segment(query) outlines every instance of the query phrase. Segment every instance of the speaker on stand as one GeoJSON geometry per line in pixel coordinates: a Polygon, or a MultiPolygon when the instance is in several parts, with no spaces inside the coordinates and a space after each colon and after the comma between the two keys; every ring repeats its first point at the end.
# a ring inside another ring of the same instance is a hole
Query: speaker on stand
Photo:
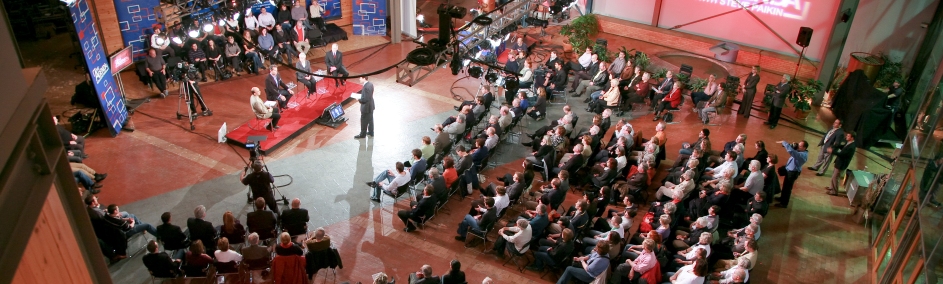
{"type": "Polygon", "coordinates": [[[803,59],[804,51],[808,46],[810,42],[813,31],[813,29],[809,27],[801,27],[797,36],[796,43],[802,47],[796,69],[793,78],[797,77],[799,69],[800,68],[802,59],[803,59]]]}

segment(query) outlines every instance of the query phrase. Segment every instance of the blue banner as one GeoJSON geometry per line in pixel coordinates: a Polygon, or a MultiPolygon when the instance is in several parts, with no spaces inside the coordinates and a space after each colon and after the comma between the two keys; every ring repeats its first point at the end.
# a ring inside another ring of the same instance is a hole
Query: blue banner
{"type": "Polygon", "coordinates": [[[116,13],[121,34],[126,46],[132,46],[132,55],[135,60],[141,60],[146,56],[148,37],[153,33],[152,26],[157,24],[156,15],[152,9],[160,5],[159,0],[114,0],[116,13]]]}
{"type": "MultiPolygon", "coordinates": [[[[342,17],[341,3],[340,0],[316,0],[319,4],[324,10],[322,13],[322,18],[326,21],[330,20],[339,19],[342,17]]],[[[306,1],[310,4],[312,0],[306,1]]]]}
{"type": "Polygon", "coordinates": [[[111,74],[109,58],[104,51],[93,16],[89,9],[88,0],[77,0],[69,6],[69,11],[74,24],[85,61],[95,90],[106,118],[108,127],[112,136],[116,136],[120,131],[128,115],[127,111],[114,78],[111,74]]]}
{"type": "Polygon", "coordinates": [[[386,0],[356,0],[353,6],[353,35],[386,35],[387,22],[386,18],[387,14],[386,0]]]}

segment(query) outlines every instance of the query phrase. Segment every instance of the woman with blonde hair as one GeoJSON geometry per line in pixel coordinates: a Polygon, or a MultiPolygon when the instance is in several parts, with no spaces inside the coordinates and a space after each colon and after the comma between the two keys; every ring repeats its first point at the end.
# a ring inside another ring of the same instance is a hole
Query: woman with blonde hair
{"type": "Polygon", "coordinates": [[[243,244],[245,241],[246,230],[244,226],[236,219],[231,211],[226,211],[223,216],[223,224],[220,228],[219,233],[220,237],[224,237],[228,239],[230,244],[236,245],[237,244],[243,244]]]}

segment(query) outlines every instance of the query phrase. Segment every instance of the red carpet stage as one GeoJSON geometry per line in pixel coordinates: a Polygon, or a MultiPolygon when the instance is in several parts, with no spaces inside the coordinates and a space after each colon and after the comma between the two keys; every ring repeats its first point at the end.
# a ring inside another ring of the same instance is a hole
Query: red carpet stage
{"type": "Polygon", "coordinates": [[[227,141],[244,147],[249,136],[267,136],[266,140],[261,143],[260,148],[263,152],[275,150],[282,145],[316,123],[316,119],[321,116],[325,109],[332,104],[337,103],[343,105],[352,93],[361,91],[362,86],[353,82],[356,80],[347,80],[346,86],[342,85],[336,88],[333,79],[325,79],[317,84],[318,92],[313,93],[309,98],[305,98],[306,91],[302,85],[298,87],[289,104],[289,108],[283,111],[278,124],[280,128],[274,132],[264,129],[269,119],[258,121],[254,118],[235,128],[226,135],[227,141]]]}

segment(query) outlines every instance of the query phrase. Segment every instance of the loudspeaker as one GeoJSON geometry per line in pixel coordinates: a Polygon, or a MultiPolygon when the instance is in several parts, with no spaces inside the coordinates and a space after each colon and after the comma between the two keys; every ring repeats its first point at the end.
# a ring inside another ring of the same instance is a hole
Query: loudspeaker
{"type": "Polygon", "coordinates": [[[806,47],[808,47],[813,31],[813,29],[809,27],[801,27],[798,34],[796,42],[799,46],[806,47]]]}

